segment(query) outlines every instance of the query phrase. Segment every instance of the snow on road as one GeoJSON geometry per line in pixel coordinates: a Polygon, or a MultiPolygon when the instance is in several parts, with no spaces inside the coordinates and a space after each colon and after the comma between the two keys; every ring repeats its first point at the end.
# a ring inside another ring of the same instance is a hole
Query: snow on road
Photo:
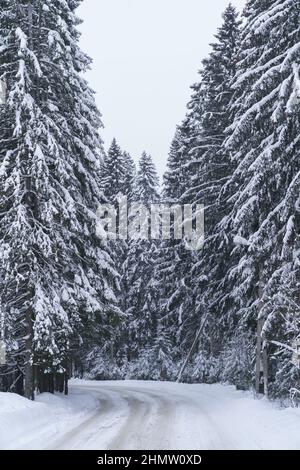
{"type": "Polygon", "coordinates": [[[277,449],[300,449],[300,409],[280,409],[278,405],[269,403],[265,400],[255,400],[250,393],[238,392],[232,387],[217,385],[190,385],[169,383],[128,381],[120,382],[99,382],[73,381],[70,388],[71,392],[69,397],[42,395],[33,403],[12,394],[0,393],[0,449],[36,449],[120,450],[127,449],[178,450],[277,449]]]}

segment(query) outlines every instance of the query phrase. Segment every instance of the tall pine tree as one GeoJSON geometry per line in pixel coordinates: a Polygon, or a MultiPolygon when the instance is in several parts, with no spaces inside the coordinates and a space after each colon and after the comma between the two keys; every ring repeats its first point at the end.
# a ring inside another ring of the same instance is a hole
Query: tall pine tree
{"type": "Polygon", "coordinates": [[[101,124],[93,93],[82,76],[91,60],[79,50],[79,22],[75,12],[81,1],[1,0],[0,19],[1,55],[0,78],[7,86],[7,102],[0,110],[1,147],[0,190],[1,216],[0,220],[1,286],[1,306],[4,314],[9,366],[25,378],[24,393],[29,398],[33,398],[34,382],[40,390],[54,391],[54,374],[61,375],[67,371],[71,348],[84,339],[88,327],[99,324],[98,319],[118,314],[114,293],[115,273],[107,247],[96,235],[96,211],[102,197],[99,187],[99,156],[102,152],[102,143],[97,132],[101,124]]]}
{"type": "Polygon", "coordinates": [[[231,301],[233,324],[238,336],[243,337],[247,331],[251,333],[252,348],[256,347],[256,370],[255,379],[257,392],[262,391],[276,395],[298,385],[297,368],[291,361],[293,342],[298,336],[298,314],[297,299],[299,295],[299,168],[299,53],[300,36],[299,19],[300,5],[299,1],[282,0],[261,2],[249,0],[245,9],[246,23],[242,34],[241,57],[234,86],[235,92],[233,107],[235,116],[225,148],[232,153],[231,159],[236,168],[224,190],[224,194],[230,202],[230,211],[223,224],[228,236],[235,244],[228,267],[227,297],[231,301]]]}
{"type": "MultiPolygon", "coordinates": [[[[179,361],[184,359],[194,342],[196,332],[204,320],[208,323],[201,337],[201,346],[197,343],[194,354],[201,350],[201,379],[203,379],[203,362],[207,362],[206,380],[210,375],[216,380],[217,374],[211,364],[216,362],[214,358],[220,353],[223,334],[218,323],[218,298],[225,268],[222,250],[223,237],[218,226],[225,208],[220,204],[220,192],[232,169],[227,152],[223,151],[222,146],[230,120],[228,109],[233,93],[231,83],[236,71],[240,32],[240,23],[237,12],[231,4],[223,14],[223,25],[219,29],[209,57],[203,61],[199,82],[192,87],[193,92],[186,119],[179,128],[171,148],[165,180],[165,191],[166,196],[183,204],[191,204],[196,209],[196,204],[205,204],[205,245],[202,251],[188,251],[184,242],[164,242],[161,263],[157,270],[158,275],[161,280],[169,273],[168,282],[162,286],[161,307],[169,324],[168,328],[172,331],[179,361]]],[[[196,358],[196,368],[200,360],[196,358]]]]}

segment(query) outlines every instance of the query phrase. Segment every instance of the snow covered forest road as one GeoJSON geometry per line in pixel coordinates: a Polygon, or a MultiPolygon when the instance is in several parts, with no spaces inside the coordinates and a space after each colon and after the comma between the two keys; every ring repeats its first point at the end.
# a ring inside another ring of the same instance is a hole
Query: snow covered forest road
{"type": "MultiPolygon", "coordinates": [[[[205,449],[212,450],[280,448],[290,445],[285,440],[284,422],[278,421],[271,424],[269,419],[264,420],[264,412],[260,417],[258,413],[261,403],[250,398],[241,399],[244,394],[235,392],[231,387],[161,383],[141,382],[104,382],[73,385],[73,393],[88,392],[99,400],[99,409],[94,416],[53,444],[51,448],[64,450],[73,449],[109,449],[113,450],[140,449],[170,450],[175,449],[205,449]],[[240,404],[244,409],[240,415],[240,404]]],[[[296,430],[300,428],[300,413],[296,430]]],[[[300,437],[298,443],[295,448],[300,448],[300,437]]],[[[281,411],[283,417],[285,412],[281,411]]]]}
{"type": "Polygon", "coordinates": [[[176,438],[180,437],[173,434],[177,407],[184,407],[187,413],[193,410],[193,403],[189,403],[185,396],[176,393],[166,394],[164,390],[154,389],[157,387],[127,385],[123,387],[121,382],[119,385],[91,385],[86,386],[78,385],[73,387],[73,392],[87,392],[96,397],[99,403],[99,408],[95,415],[73,431],[54,444],[54,449],[71,449],[86,448],[90,449],[99,448],[99,444],[103,448],[118,450],[127,449],[164,449],[175,448],[177,444],[176,438]]]}
{"type": "Polygon", "coordinates": [[[194,434],[197,428],[199,413],[202,431],[198,434],[199,442],[207,448],[224,448],[224,443],[204,410],[199,409],[197,401],[193,396],[185,394],[180,387],[157,387],[155,383],[133,384],[119,383],[107,385],[77,385],[73,386],[73,392],[88,392],[99,400],[99,410],[94,416],[53,444],[52,448],[61,450],[72,449],[88,449],[103,448],[116,450],[137,449],[179,449],[194,448],[195,440],[194,434]]]}
{"type": "Polygon", "coordinates": [[[46,394],[38,396],[36,402],[31,402],[14,394],[0,393],[0,449],[101,450],[177,450],[203,450],[300,449],[300,409],[280,409],[278,404],[271,403],[264,399],[255,401],[249,392],[238,392],[232,387],[217,385],[190,385],[170,383],[125,381],[121,382],[92,382],[75,380],[71,384],[69,397],[57,396],[46,394]]]}

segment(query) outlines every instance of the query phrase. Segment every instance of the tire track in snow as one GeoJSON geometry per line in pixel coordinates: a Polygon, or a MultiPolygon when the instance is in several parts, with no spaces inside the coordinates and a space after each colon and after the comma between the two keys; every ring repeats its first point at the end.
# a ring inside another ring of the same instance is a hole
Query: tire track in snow
{"type": "Polygon", "coordinates": [[[150,383],[144,387],[124,384],[115,385],[95,382],[95,385],[73,385],[72,390],[90,393],[97,397],[100,407],[86,420],[71,430],[51,446],[52,449],[105,450],[152,450],[195,449],[195,443],[198,450],[209,449],[234,449],[235,445],[231,442],[229,437],[223,434],[215,421],[210,415],[211,401],[207,401],[208,397],[204,393],[202,401],[191,394],[180,393],[180,389],[173,391],[162,389],[150,383]]]}
{"type": "MultiPolygon", "coordinates": [[[[159,394],[150,390],[129,388],[126,387],[126,390],[119,390],[128,403],[130,412],[126,421],[117,435],[109,444],[108,449],[114,450],[137,449],[155,449],[159,450],[169,448],[169,442],[171,434],[172,418],[172,412],[170,403],[159,394]]],[[[114,392],[117,389],[113,388],[114,392]]]]}
{"type": "Polygon", "coordinates": [[[101,389],[92,387],[85,387],[77,386],[73,389],[91,393],[97,396],[99,406],[92,415],[53,443],[47,448],[58,450],[93,450],[99,447],[93,444],[95,440],[102,440],[98,438],[101,436],[103,441],[106,435],[108,439],[111,432],[115,433],[115,429],[121,426],[128,413],[127,407],[127,403],[121,400],[119,394],[112,392],[107,392],[101,389]]]}

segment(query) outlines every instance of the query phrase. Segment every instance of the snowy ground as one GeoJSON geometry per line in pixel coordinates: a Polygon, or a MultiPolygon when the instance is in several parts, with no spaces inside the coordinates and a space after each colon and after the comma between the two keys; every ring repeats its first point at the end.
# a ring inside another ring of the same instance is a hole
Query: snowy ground
{"type": "Polygon", "coordinates": [[[234,388],[218,385],[192,385],[152,382],[94,382],[74,381],[70,386],[70,397],[42,395],[33,403],[13,394],[0,393],[0,449],[84,449],[111,450],[125,449],[186,450],[191,449],[202,450],[219,449],[300,449],[300,409],[282,409],[264,400],[254,400],[250,393],[236,392],[234,388]]]}

